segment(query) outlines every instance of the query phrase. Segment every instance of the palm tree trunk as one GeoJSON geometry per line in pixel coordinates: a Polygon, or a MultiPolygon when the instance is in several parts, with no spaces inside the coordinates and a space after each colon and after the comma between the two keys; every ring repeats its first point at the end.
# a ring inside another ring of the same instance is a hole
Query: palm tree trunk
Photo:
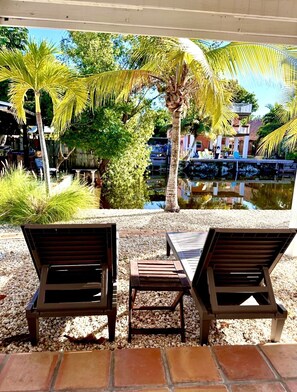
{"type": "Polygon", "coordinates": [[[35,91],[35,99],[36,117],[36,121],[39,137],[40,144],[42,155],[43,167],[45,186],[47,195],[51,194],[50,193],[50,176],[49,163],[47,151],[44,134],[42,118],[40,108],[40,104],[39,93],[35,91]]]}
{"type": "Polygon", "coordinates": [[[165,211],[170,212],[179,212],[180,208],[178,204],[177,190],[178,170],[179,165],[180,145],[180,138],[181,116],[181,111],[177,110],[172,112],[172,120],[171,143],[171,150],[170,165],[169,174],[166,191],[165,211]]]}
{"type": "Polygon", "coordinates": [[[42,120],[40,104],[40,93],[39,91],[35,91],[35,103],[36,123],[37,127],[39,136],[39,140],[41,149],[43,166],[44,179],[45,183],[46,193],[48,196],[50,193],[51,188],[50,185],[50,176],[49,163],[46,145],[44,134],[43,124],[42,120]]]}
{"type": "Polygon", "coordinates": [[[29,154],[29,145],[27,129],[27,125],[23,124],[22,128],[23,134],[23,141],[24,159],[24,166],[26,169],[30,169],[29,154]]]}

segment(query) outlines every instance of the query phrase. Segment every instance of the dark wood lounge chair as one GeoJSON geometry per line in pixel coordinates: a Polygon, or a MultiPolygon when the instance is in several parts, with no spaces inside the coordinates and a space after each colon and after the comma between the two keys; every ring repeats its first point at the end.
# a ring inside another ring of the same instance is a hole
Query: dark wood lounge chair
{"type": "Polygon", "coordinates": [[[53,224],[49,225],[23,225],[22,230],[40,281],[39,287],[26,308],[26,315],[32,344],[37,344],[39,337],[39,317],[54,317],[100,315],[106,315],[108,319],[109,340],[114,341],[117,308],[116,301],[117,255],[117,237],[115,224],[66,224],[60,225],[53,224]]]}
{"type": "Polygon", "coordinates": [[[272,318],[271,340],[279,342],[287,314],[286,309],[276,301],[273,291],[270,274],[296,234],[296,229],[217,229],[211,228],[206,236],[202,233],[167,233],[167,254],[172,250],[176,256],[182,263],[191,282],[191,294],[199,311],[200,319],[200,345],[208,342],[209,329],[211,321],[218,318],[226,319],[272,318]],[[193,265],[196,261],[195,273],[193,275],[193,265]],[[182,239],[186,239],[184,249],[182,239]],[[201,240],[205,241],[201,249],[201,240]]]}

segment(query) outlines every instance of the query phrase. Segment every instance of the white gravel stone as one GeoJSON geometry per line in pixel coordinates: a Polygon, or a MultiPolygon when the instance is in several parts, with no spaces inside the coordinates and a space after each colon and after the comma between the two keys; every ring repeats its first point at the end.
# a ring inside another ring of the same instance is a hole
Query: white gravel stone
{"type": "MultiPolygon", "coordinates": [[[[40,319],[40,340],[38,346],[32,347],[29,342],[13,341],[7,345],[1,344],[1,352],[15,352],[107,349],[111,350],[132,347],[153,347],[198,346],[199,316],[191,296],[186,296],[185,301],[186,343],[180,343],[180,335],[135,335],[129,345],[127,338],[129,261],[136,259],[166,259],[165,231],[208,231],[209,227],[217,227],[242,228],[246,227],[267,228],[288,228],[290,219],[290,211],[206,210],[183,210],[177,214],[166,213],[158,210],[89,210],[81,213],[73,223],[116,223],[120,234],[118,276],[118,311],[115,342],[106,341],[102,344],[79,344],[70,342],[65,335],[77,338],[93,333],[98,339],[101,337],[108,338],[107,325],[107,318],[103,316],[55,318],[40,319]]],[[[0,295],[7,295],[0,303],[0,342],[11,336],[28,333],[25,311],[26,305],[38,286],[38,278],[28,250],[19,227],[3,224],[0,228],[0,295]]],[[[288,311],[288,315],[282,335],[281,343],[297,343],[297,322],[297,259],[284,256],[272,273],[272,279],[275,295],[281,301],[288,311]]],[[[209,340],[211,345],[240,344],[261,344],[269,341],[271,320],[220,320],[212,324],[209,340]]],[[[178,310],[173,314],[166,315],[162,312],[146,312],[133,319],[140,322],[145,325],[178,325],[178,310]]],[[[145,293],[144,300],[147,304],[158,302],[169,297],[168,294],[145,293]]]]}

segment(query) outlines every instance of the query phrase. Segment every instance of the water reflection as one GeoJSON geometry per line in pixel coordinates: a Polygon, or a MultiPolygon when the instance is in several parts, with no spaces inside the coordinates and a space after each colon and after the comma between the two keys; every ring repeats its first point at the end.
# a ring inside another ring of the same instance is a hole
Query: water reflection
{"type": "MultiPolygon", "coordinates": [[[[286,178],[256,179],[237,180],[231,181],[214,181],[197,179],[179,178],[178,183],[179,206],[183,209],[270,209],[279,210],[291,208],[294,183],[294,177],[284,177],[286,178]]],[[[146,203],[145,208],[164,208],[166,181],[165,177],[159,176],[154,176],[149,179],[148,184],[149,194],[151,203],[146,203]]]]}

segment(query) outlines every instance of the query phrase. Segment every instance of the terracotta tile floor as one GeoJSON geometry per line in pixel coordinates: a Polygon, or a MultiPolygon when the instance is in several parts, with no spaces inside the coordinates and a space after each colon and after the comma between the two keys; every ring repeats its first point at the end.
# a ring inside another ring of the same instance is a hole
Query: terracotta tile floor
{"type": "Polygon", "coordinates": [[[104,391],[135,392],[141,391],[152,392],[248,392],[277,392],[286,391],[297,392],[297,345],[270,344],[262,346],[239,346],[185,347],[161,349],[127,349],[112,351],[66,352],[41,352],[17,354],[0,354],[0,392],[32,391],[41,392],[67,391],[86,392],[104,391]]]}

